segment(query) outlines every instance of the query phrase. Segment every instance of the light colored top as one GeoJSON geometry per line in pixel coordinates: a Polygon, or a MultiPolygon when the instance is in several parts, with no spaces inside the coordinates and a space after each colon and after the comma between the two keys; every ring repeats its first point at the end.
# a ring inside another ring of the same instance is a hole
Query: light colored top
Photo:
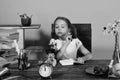
{"type": "MultiPolygon", "coordinates": [[[[77,55],[77,51],[82,44],[82,42],[77,38],[73,39],[72,40],[68,45],[64,54],[63,54],[66,58],[70,59],[68,58],[76,59],[77,55]]],[[[54,45],[54,49],[59,50],[61,49],[62,45],[62,40],[56,39],[58,40],[52,39],[49,41],[51,42],[49,43],[54,45]]]]}
{"type": "Polygon", "coordinates": [[[73,39],[67,47],[66,49],[66,53],[64,55],[65,57],[75,59],[77,54],[77,51],[82,44],[82,42],[77,38],[75,39],[73,39]]]}

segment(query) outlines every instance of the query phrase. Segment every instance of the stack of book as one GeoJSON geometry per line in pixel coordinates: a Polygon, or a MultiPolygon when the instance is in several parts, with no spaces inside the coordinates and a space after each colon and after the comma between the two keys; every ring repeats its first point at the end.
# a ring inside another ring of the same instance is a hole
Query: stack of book
{"type": "Polygon", "coordinates": [[[19,38],[19,34],[16,30],[12,29],[8,30],[0,30],[0,50],[5,49],[10,49],[14,47],[13,40],[17,40],[18,42],[19,38]]]}

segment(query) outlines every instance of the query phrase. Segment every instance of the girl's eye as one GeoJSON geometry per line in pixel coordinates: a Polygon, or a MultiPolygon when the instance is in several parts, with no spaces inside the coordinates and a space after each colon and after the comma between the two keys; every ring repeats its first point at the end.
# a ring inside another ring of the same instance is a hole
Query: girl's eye
{"type": "Polygon", "coordinates": [[[65,28],[65,25],[60,26],[63,28],[65,28]]]}
{"type": "Polygon", "coordinates": [[[55,28],[60,28],[57,26],[55,26],[55,28]]]}

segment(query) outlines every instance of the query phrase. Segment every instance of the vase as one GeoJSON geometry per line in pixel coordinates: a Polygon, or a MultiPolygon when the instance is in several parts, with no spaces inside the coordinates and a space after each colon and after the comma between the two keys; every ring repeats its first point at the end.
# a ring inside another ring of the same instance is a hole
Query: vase
{"type": "Polygon", "coordinates": [[[27,17],[28,18],[21,18],[21,22],[22,26],[30,26],[31,24],[31,18],[27,17]]]}
{"type": "Polygon", "coordinates": [[[120,63],[120,55],[119,42],[119,35],[118,31],[116,31],[115,36],[115,43],[113,55],[113,65],[118,64],[116,63],[120,63]]]}

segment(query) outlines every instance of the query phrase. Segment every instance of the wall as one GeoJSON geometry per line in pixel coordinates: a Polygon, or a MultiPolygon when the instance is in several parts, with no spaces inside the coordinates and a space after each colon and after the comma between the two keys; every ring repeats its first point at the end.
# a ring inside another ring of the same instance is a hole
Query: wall
{"type": "Polygon", "coordinates": [[[25,12],[29,14],[33,14],[32,20],[32,24],[33,23],[41,24],[42,25],[40,29],[36,31],[37,30],[27,30],[26,33],[26,39],[30,40],[32,39],[36,40],[40,39],[42,41],[41,43],[48,37],[50,36],[51,29],[50,27],[54,20],[57,16],[64,16],[70,19],[72,23],[91,23],[92,25],[92,50],[94,57],[92,58],[97,59],[110,59],[112,55],[114,47],[114,38],[111,36],[107,35],[103,35],[102,31],[102,27],[105,26],[106,26],[107,23],[115,21],[113,20],[120,17],[120,9],[119,11],[120,5],[119,6],[120,0],[0,0],[0,24],[20,24],[20,18],[18,14],[17,16],[17,13],[21,13],[20,14],[25,12]],[[47,36],[45,37],[40,36],[42,32],[42,35],[47,36]]]}

